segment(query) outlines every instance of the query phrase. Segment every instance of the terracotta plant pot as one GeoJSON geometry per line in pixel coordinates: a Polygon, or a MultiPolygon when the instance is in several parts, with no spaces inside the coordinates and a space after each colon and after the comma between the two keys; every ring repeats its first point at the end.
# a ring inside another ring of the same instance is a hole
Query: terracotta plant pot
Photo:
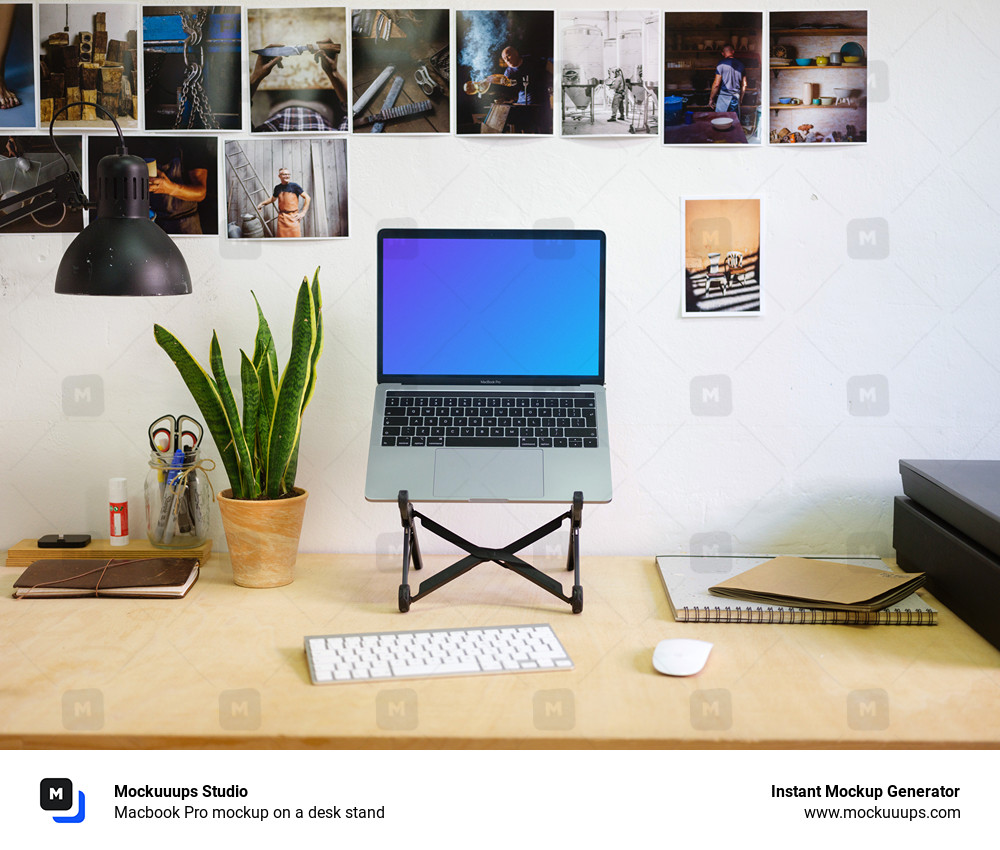
{"type": "Polygon", "coordinates": [[[217,494],[236,585],[244,587],[262,588],[283,586],[292,583],[304,513],[308,492],[295,487],[296,496],[262,501],[233,499],[231,488],[217,494]]]}

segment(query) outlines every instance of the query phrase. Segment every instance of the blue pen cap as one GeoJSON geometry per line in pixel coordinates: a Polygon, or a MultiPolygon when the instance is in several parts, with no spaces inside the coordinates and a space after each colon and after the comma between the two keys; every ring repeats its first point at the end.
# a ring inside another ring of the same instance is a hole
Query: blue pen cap
{"type": "Polygon", "coordinates": [[[167,485],[172,485],[180,470],[185,464],[185,453],[181,448],[174,452],[170,467],[168,468],[166,481],[167,485]]]}

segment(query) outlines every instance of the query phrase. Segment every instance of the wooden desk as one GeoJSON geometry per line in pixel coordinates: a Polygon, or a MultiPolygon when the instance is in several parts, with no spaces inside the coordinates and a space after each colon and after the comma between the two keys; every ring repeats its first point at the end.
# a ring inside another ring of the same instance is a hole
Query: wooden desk
{"type": "MultiPolygon", "coordinates": [[[[14,600],[8,595],[19,570],[0,569],[0,747],[120,748],[199,747],[389,747],[572,747],[770,748],[998,747],[1000,738],[1000,653],[939,604],[940,626],[896,627],[688,624],[673,622],[652,557],[584,558],[582,572],[586,606],[579,616],[540,589],[492,564],[483,565],[400,614],[397,607],[398,563],[369,556],[301,555],[295,584],[274,590],[250,590],[233,586],[225,555],[214,555],[184,600],[14,600]],[[314,686],[309,682],[303,647],[305,634],[550,622],[576,663],[572,671],[314,686]],[[716,645],[703,673],[691,678],[665,678],[651,669],[651,650],[660,639],[673,636],[699,637],[716,645]],[[853,724],[848,713],[851,700],[875,708],[853,724]]],[[[452,560],[427,557],[428,573],[452,560]]],[[[567,579],[559,563],[551,563],[553,575],[567,579]]]]}

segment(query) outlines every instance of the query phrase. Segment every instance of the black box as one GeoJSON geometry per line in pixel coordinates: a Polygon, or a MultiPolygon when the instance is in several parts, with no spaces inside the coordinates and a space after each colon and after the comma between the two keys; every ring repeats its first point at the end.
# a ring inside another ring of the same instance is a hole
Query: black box
{"type": "Polygon", "coordinates": [[[1000,559],[967,535],[910,499],[897,496],[894,502],[893,542],[899,567],[908,572],[922,571],[927,574],[927,588],[937,598],[995,646],[1000,648],[1000,559]]]}
{"type": "Polygon", "coordinates": [[[900,460],[899,465],[904,494],[928,511],[973,540],[994,555],[1000,556],[1000,461],[964,460],[900,460]]]}

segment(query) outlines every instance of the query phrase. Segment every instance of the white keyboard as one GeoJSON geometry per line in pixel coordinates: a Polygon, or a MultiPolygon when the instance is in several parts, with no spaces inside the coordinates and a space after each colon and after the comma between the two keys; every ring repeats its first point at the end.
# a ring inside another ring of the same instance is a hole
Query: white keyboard
{"type": "Polygon", "coordinates": [[[315,636],[305,637],[305,649],[313,684],[494,673],[572,669],[573,663],[549,625],[536,624],[482,628],[468,628],[315,636]]]}

